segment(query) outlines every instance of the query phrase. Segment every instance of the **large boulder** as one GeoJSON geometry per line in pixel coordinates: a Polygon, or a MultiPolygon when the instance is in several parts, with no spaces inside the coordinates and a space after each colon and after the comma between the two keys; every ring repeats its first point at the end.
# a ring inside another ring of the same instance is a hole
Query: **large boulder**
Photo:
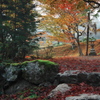
{"type": "Polygon", "coordinates": [[[89,73],[87,79],[87,83],[91,85],[98,86],[100,86],[100,72],[91,72],[93,73],[89,73]]]}
{"type": "Polygon", "coordinates": [[[37,85],[42,83],[46,85],[45,82],[47,83],[51,83],[50,84],[54,82],[55,80],[55,78],[58,72],[59,67],[58,64],[55,63],[50,61],[44,60],[36,60],[32,61],[26,61],[22,63],[6,63],[1,66],[0,67],[0,91],[1,91],[0,93],[2,94],[4,89],[5,93],[9,94],[18,92],[18,91],[22,90],[26,87],[30,86],[31,84],[32,83],[37,84],[37,85]]]}
{"type": "Polygon", "coordinates": [[[5,71],[2,75],[6,80],[10,82],[15,81],[16,81],[20,73],[21,73],[20,64],[16,63],[13,63],[9,64],[5,64],[4,67],[4,71],[5,71]]]}
{"type": "Polygon", "coordinates": [[[79,70],[69,70],[71,71],[66,71],[63,73],[58,73],[57,75],[57,79],[59,83],[72,83],[70,84],[85,82],[88,84],[95,86],[100,86],[100,72],[90,72],[90,73],[78,71],[79,70]]]}
{"type": "Polygon", "coordinates": [[[81,72],[77,75],[78,81],[79,83],[84,82],[88,81],[87,80],[87,76],[88,78],[89,73],[85,72],[81,72]]]}
{"type": "Polygon", "coordinates": [[[65,100],[100,100],[100,95],[92,94],[82,94],[78,96],[76,96],[66,97],[65,100]]]}
{"type": "Polygon", "coordinates": [[[63,72],[65,73],[59,73],[57,74],[57,78],[60,83],[78,83],[78,79],[77,75],[81,72],[78,70],[69,70],[67,71],[63,72]]]}
{"type": "Polygon", "coordinates": [[[31,83],[38,84],[40,84],[46,82],[52,82],[50,83],[54,82],[56,76],[59,70],[58,71],[59,67],[58,64],[55,63],[47,60],[37,60],[29,62],[24,62],[23,66],[22,75],[23,78],[31,83]]]}

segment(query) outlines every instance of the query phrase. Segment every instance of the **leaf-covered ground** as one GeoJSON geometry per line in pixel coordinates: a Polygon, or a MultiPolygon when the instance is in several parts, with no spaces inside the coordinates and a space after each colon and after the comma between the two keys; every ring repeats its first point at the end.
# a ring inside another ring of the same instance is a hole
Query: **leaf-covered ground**
{"type": "MultiPolygon", "coordinates": [[[[59,72],[63,72],[67,70],[79,70],[89,72],[100,72],[100,57],[96,56],[98,57],[64,57],[49,59],[51,61],[55,61],[53,62],[59,63],[60,66],[59,71],[59,72]]],[[[11,95],[2,95],[0,98],[0,100],[49,100],[47,99],[46,98],[48,94],[49,94],[51,90],[55,88],[57,86],[42,87],[34,86],[32,87],[31,87],[22,91],[19,93],[11,95]]],[[[60,94],[60,93],[54,98],[48,99],[51,100],[65,100],[65,97],[72,96],[84,93],[89,93],[100,94],[100,86],[96,87],[91,86],[84,83],[79,83],[81,84],[70,84],[68,85],[72,87],[71,90],[68,91],[64,94],[60,94]]]]}
{"type": "Polygon", "coordinates": [[[100,58],[98,55],[97,57],[95,56],[96,57],[91,56],[89,57],[86,56],[82,57],[62,57],[51,59],[51,61],[53,61],[59,64],[60,66],[59,72],[60,70],[60,72],[64,72],[66,70],[79,70],[89,72],[100,72],[100,58]]]}

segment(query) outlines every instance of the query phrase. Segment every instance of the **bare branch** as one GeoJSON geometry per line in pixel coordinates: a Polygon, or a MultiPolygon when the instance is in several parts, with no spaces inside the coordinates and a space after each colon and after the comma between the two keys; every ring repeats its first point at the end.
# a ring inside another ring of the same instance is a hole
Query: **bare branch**
{"type": "Polygon", "coordinates": [[[82,0],[85,2],[90,3],[88,4],[94,8],[99,8],[100,6],[100,2],[97,2],[93,0],[82,0]]]}

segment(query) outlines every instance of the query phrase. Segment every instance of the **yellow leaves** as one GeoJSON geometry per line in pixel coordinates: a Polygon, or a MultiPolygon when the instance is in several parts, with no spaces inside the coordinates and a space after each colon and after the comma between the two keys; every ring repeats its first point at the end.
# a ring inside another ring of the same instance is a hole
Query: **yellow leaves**
{"type": "Polygon", "coordinates": [[[54,36],[49,36],[51,42],[52,41],[57,41],[67,43],[74,42],[75,40],[68,39],[68,38],[62,35],[61,37],[59,36],[60,37],[54,36]]]}
{"type": "Polygon", "coordinates": [[[51,41],[55,41],[53,40],[57,41],[66,42],[71,41],[69,42],[74,41],[76,41],[72,39],[72,34],[76,32],[77,32],[78,28],[77,30],[77,27],[82,25],[83,23],[87,22],[87,18],[82,15],[82,12],[79,11],[83,11],[85,8],[86,7],[87,7],[86,3],[82,0],[45,0],[45,2],[45,3],[48,5],[43,7],[46,7],[48,14],[45,16],[44,16],[42,21],[41,22],[39,27],[42,29],[44,29],[51,33],[52,35],[53,36],[48,36],[48,37],[51,41]],[[67,9],[62,9],[58,6],[60,5],[65,8],[67,9]],[[51,3],[52,3],[54,2],[53,6],[52,7],[51,9],[51,3]],[[49,3],[46,3],[46,2],[49,1],[47,2],[49,3]],[[68,8],[67,6],[68,4],[68,8]],[[70,6],[71,4],[71,8],[70,6]]]}
{"type": "MultiPolygon", "coordinates": [[[[75,31],[76,27],[76,24],[79,25],[83,24],[86,20],[87,19],[80,14],[79,15],[79,11],[78,14],[76,11],[76,14],[74,10],[74,12],[69,11],[68,13],[63,12],[59,13],[59,17],[57,18],[53,17],[55,16],[50,15],[50,14],[44,17],[44,20],[41,21],[40,27],[45,29],[55,36],[58,37],[58,38],[61,37],[64,39],[66,37],[68,39],[72,38],[71,37],[71,35],[67,34],[68,32],[67,31],[69,31],[69,27],[70,27],[72,32],[75,31]],[[66,30],[66,32],[67,33],[64,33],[60,30],[66,30]],[[65,34],[67,35],[63,37],[61,36],[64,34],[65,34]]],[[[59,40],[57,38],[55,39],[59,40]]],[[[63,40],[61,39],[60,39],[61,41],[63,40]]]]}
{"type": "Polygon", "coordinates": [[[82,0],[38,0],[41,2],[48,5],[50,8],[54,8],[58,10],[59,9],[63,9],[63,10],[67,8],[67,9],[75,11],[78,10],[83,11],[88,8],[90,7],[87,3],[82,0]]]}
{"type": "Polygon", "coordinates": [[[37,37],[37,36],[40,37],[45,37],[43,36],[47,33],[45,32],[38,32],[37,34],[30,37],[28,38],[33,39],[37,37]]]}
{"type": "Polygon", "coordinates": [[[49,40],[52,41],[57,41],[62,42],[69,43],[73,41],[75,41],[75,39],[72,39],[72,33],[71,33],[65,32],[67,33],[62,33],[51,36],[52,35],[48,35],[49,40]]]}

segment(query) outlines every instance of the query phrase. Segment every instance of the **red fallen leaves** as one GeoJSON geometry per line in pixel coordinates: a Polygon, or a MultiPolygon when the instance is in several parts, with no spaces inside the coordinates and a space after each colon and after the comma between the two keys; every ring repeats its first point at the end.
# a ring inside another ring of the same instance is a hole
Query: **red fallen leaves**
{"type": "MultiPolygon", "coordinates": [[[[99,94],[100,96],[100,87],[93,87],[84,83],[79,83],[81,84],[69,84],[70,87],[72,87],[70,90],[63,94],[57,93],[59,94],[54,97],[46,100],[66,100],[65,99],[66,97],[73,96],[85,93],[86,95],[86,93],[89,94],[87,93],[99,94]]],[[[0,98],[0,100],[12,100],[10,99],[19,100],[43,100],[44,99],[45,100],[44,98],[48,97],[47,96],[54,87],[43,87],[37,91],[37,93],[39,97],[37,98],[28,98],[22,99],[18,98],[20,99],[16,98],[20,96],[16,94],[17,95],[13,95],[9,97],[11,98],[7,98],[7,96],[3,96],[3,98],[0,98]]],[[[26,92],[27,94],[27,91],[26,92]]]]}
{"type": "Polygon", "coordinates": [[[70,91],[72,95],[76,95],[85,93],[89,93],[100,94],[100,87],[93,87],[84,83],[82,83],[75,85],[71,85],[72,89],[70,91]]]}
{"type": "Polygon", "coordinates": [[[76,96],[80,94],[91,94],[91,93],[95,94],[99,94],[100,96],[100,87],[93,87],[84,83],[79,83],[81,84],[69,84],[70,87],[72,87],[70,90],[63,94],[60,94],[53,98],[48,99],[51,100],[65,100],[66,97],[72,96],[76,96]]]}
{"type": "Polygon", "coordinates": [[[89,72],[100,72],[100,58],[98,59],[94,59],[90,58],[92,59],[89,58],[91,60],[88,60],[88,58],[80,57],[82,58],[76,57],[63,57],[59,58],[55,58],[50,60],[53,61],[59,64],[60,66],[60,67],[59,71],[63,73],[64,71],[69,70],[79,70],[89,72]]]}
{"type": "MultiPolygon", "coordinates": [[[[54,97],[46,100],[65,100],[66,97],[73,96],[85,93],[85,94],[88,93],[86,94],[91,93],[96,94],[100,94],[100,87],[93,87],[84,83],[83,81],[82,83],[78,84],[70,84],[68,85],[72,88],[70,90],[63,94],[60,94],[60,93],[54,97]]],[[[10,97],[7,95],[4,96],[4,94],[1,98],[0,96],[0,100],[12,100],[10,99],[19,100],[45,100],[45,99],[50,92],[51,90],[55,88],[55,86],[50,86],[52,87],[43,87],[39,89],[36,88],[35,92],[36,90],[37,94],[39,97],[35,98],[29,98],[21,99],[19,98],[19,94],[16,94],[15,96],[15,94],[10,96],[10,97]]],[[[26,94],[29,90],[27,90],[24,94],[20,94],[22,95],[26,94]]],[[[29,93],[27,96],[30,95],[29,93]]]]}
{"type": "MultiPolygon", "coordinates": [[[[54,58],[49,60],[56,62],[57,64],[58,62],[60,66],[59,71],[62,72],[66,71],[67,70],[79,70],[89,72],[100,72],[100,59],[96,59],[98,58],[97,56],[95,60],[95,58],[91,57],[90,57],[88,61],[88,58],[80,57],[82,58],[74,57],[62,57],[60,58],[54,58]]],[[[66,97],[73,96],[85,93],[89,94],[87,93],[99,94],[100,96],[100,86],[96,87],[91,86],[86,84],[83,82],[79,84],[70,84],[68,85],[72,88],[70,90],[63,94],[58,94],[56,97],[48,99],[49,100],[65,100],[66,97]]],[[[34,93],[39,97],[35,98],[26,98],[27,97],[32,94],[32,93],[29,89],[25,92],[22,94],[23,93],[19,94],[12,95],[10,96],[6,95],[2,95],[0,98],[0,100],[12,100],[10,99],[19,100],[44,100],[42,99],[46,100],[45,99],[50,92],[51,90],[55,88],[55,86],[50,86],[52,87],[47,87],[37,88],[33,89],[35,90],[34,93]],[[25,97],[25,98],[21,99],[19,98],[21,94],[22,95],[25,97]]]]}

